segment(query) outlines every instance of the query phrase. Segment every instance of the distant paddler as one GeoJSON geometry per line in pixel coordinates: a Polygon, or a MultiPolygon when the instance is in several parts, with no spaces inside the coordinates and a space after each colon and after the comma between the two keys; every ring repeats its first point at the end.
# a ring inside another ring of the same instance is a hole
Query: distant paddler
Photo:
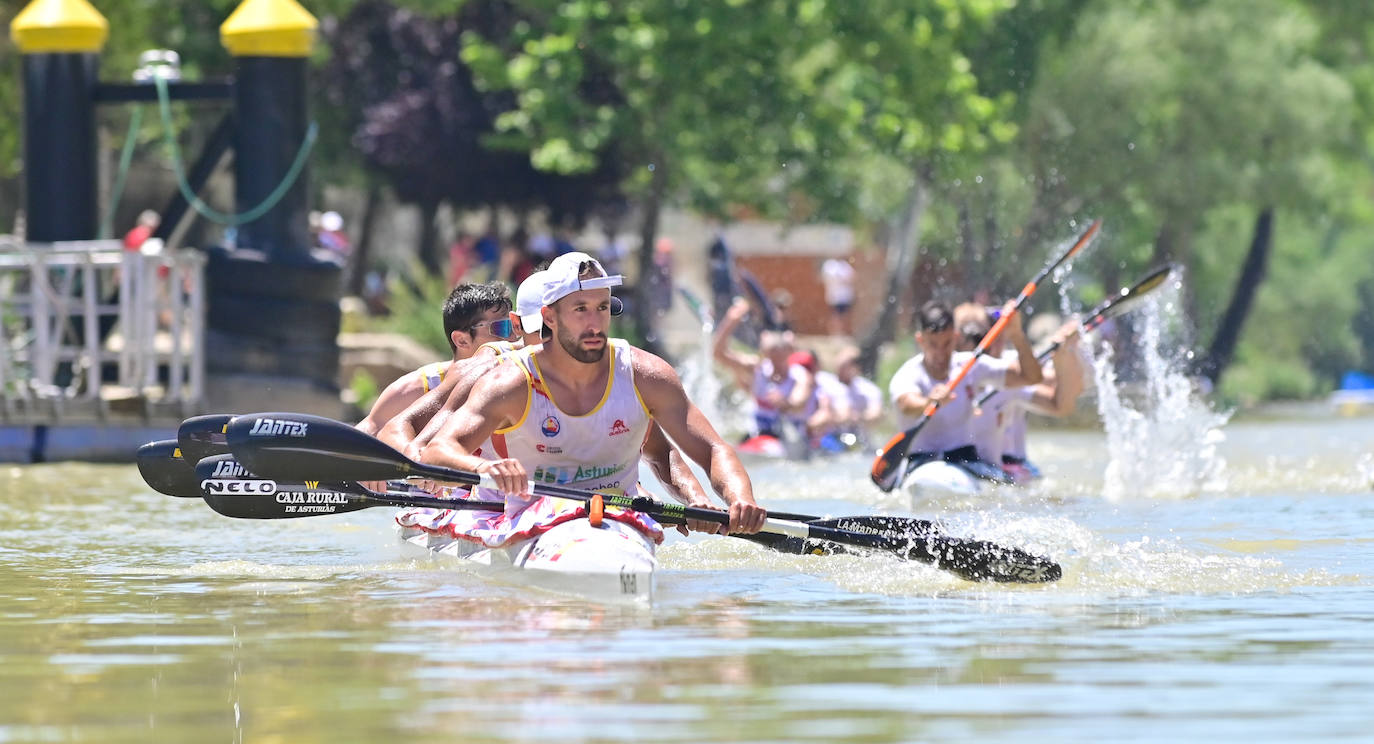
{"type": "MultiPolygon", "coordinates": [[[[422,451],[423,462],[479,472],[494,478],[497,492],[483,496],[506,496],[506,524],[537,528],[542,519],[559,519],[557,505],[527,495],[531,481],[620,493],[636,493],[639,453],[653,421],[707,473],[713,488],[729,506],[729,531],[755,534],[763,525],[766,514],[754,501],[750,479],[733,451],[687,397],[675,372],[665,361],[620,339],[607,339],[612,299],[610,288],[621,284],[621,276],[607,276],[600,263],[584,255],[566,254],[550,264],[541,311],[542,324],[549,329],[550,340],[537,349],[519,349],[477,382],[466,401],[422,451]],[[490,439],[503,457],[491,461],[476,455],[475,450],[490,439]]],[[[662,531],[648,516],[627,517],[642,532],[662,531]]],[[[473,527],[484,530],[483,538],[492,538],[492,520],[473,527]]]]}
{"type": "MultiPolygon", "coordinates": [[[[899,429],[906,429],[915,425],[933,400],[941,403],[940,409],[918,433],[905,454],[912,465],[935,460],[955,463],[979,476],[994,480],[1006,479],[999,463],[988,463],[979,458],[973,435],[974,402],[983,388],[1003,389],[1038,384],[1043,377],[1041,367],[1026,338],[1019,318],[1012,318],[1005,331],[1016,353],[1015,358],[971,357],[969,353],[955,352],[957,338],[952,310],[943,302],[929,301],[917,313],[915,340],[921,353],[905,362],[894,375],[889,385],[891,399],[897,409],[899,429]],[[953,389],[950,384],[955,372],[972,362],[958,389],[953,389]]],[[[1000,312],[1015,313],[1016,305],[1011,301],[1000,312]]]]}

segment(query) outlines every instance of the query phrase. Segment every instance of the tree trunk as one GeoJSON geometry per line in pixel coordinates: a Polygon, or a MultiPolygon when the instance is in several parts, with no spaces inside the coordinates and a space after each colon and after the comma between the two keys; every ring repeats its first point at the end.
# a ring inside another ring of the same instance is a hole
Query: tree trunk
{"type": "Polygon", "coordinates": [[[650,298],[651,278],[656,269],[654,260],[656,239],[662,205],[667,188],[667,170],[662,158],[655,158],[649,189],[643,204],[634,301],[632,305],[634,328],[644,348],[654,354],[663,355],[663,347],[656,328],[654,306],[650,298]]]}
{"type": "Polygon", "coordinates": [[[929,189],[930,176],[927,168],[917,167],[913,174],[913,182],[900,221],[889,236],[886,252],[886,268],[888,275],[888,285],[884,305],[872,328],[861,343],[860,366],[870,378],[875,374],[879,349],[882,344],[892,340],[896,330],[896,322],[908,289],[918,247],[921,222],[930,202],[929,189]]]}
{"type": "Polygon", "coordinates": [[[372,233],[377,215],[380,210],[382,188],[380,184],[369,184],[366,195],[363,212],[361,217],[357,243],[351,256],[346,288],[346,293],[351,296],[361,296],[365,277],[368,267],[373,240],[372,233]]]}
{"type": "Polygon", "coordinates": [[[985,279],[983,275],[970,206],[966,197],[960,201],[957,215],[962,255],[963,293],[964,297],[972,297],[974,292],[982,285],[985,279]]]}
{"type": "Polygon", "coordinates": [[[440,204],[439,200],[423,202],[420,204],[421,218],[421,228],[417,250],[418,259],[428,275],[433,276],[443,276],[439,260],[437,215],[440,204]]]}
{"type": "Polygon", "coordinates": [[[1256,218],[1249,250],[1233,291],[1232,297],[1221,320],[1211,345],[1198,371],[1215,385],[1232,361],[1245,322],[1259,287],[1265,278],[1269,257],[1272,251],[1273,237],[1274,207],[1266,206],[1260,210],[1256,218]]]}

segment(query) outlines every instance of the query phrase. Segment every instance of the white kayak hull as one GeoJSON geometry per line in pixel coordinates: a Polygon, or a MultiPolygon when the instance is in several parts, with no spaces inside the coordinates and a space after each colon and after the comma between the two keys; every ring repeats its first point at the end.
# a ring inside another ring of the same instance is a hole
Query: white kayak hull
{"type": "Polygon", "coordinates": [[[942,499],[976,497],[992,486],[991,482],[977,477],[962,467],[942,460],[934,460],[918,466],[910,471],[903,480],[903,487],[913,500],[918,502],[942,499]]]}
{"type": "Polygon", "coordinates": [[[653,540],[631,526],[607,518],[600,527],[593,527],[587,519],[575,519],[555,526],[537,537],[512,542],[500,548],[489,548],[476,541],[454,538],[413,528],[402,528],[401,537],[406,543],[426,550],[436,557],[459,560],[499,580],[608,603],[652,604],[657,562],[653,540]]]}

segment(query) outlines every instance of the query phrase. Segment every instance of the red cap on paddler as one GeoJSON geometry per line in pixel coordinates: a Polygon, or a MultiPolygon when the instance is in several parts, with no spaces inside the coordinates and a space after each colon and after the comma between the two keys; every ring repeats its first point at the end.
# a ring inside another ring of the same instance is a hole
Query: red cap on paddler
{"type": "Polygon", "coordinates": [[[789,355],[788,360],[788,364],[801,366],[814,374],[818,369],[818,362],[815,356],[812,352],[805,350],[796,351],[789,355]]]}

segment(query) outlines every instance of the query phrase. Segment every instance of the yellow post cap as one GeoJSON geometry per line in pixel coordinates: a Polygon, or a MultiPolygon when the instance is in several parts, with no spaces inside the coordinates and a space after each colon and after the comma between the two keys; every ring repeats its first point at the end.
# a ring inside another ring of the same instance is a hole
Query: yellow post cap
{"type": "Polygon", "coordinates": [[[86,0],[33,0],[13,18],[10,29],[10,35],[20,52],[25,54],[46,53],[83,53],[100,51],[108,36],[108,20],[86,0]]]}
{"type": "Polygon", "coordinates": [[[309,55],[318,23],[316,18],[294,0],[244,0],[220,27],[221,42],[232,56],[304,57],[309,55]]]}

